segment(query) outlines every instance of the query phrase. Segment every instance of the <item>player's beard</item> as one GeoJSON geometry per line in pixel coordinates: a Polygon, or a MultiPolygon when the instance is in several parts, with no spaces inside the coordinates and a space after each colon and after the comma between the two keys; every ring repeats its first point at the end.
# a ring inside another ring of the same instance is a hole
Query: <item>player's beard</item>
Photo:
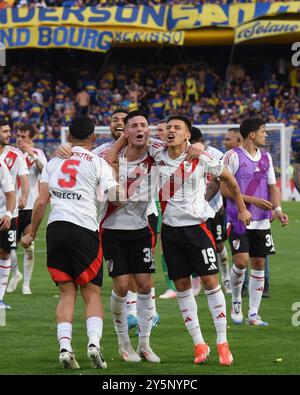
{"type": "Polygon", "coordinates": [[[114,129],[111,128],[111,135],[113,136],[114,140],[118,140],[124,132],[124,129],[123,131],[117,130],[115,130],[120,127],[116,127],[118,128],[114,129]]]}
{"type": "Polygon", "coordinates": [[[0,139],[0,146],[3,147],[4,147],[10,144],[10,140],[9,142],[6,142],[1,136],[0,139]]]}

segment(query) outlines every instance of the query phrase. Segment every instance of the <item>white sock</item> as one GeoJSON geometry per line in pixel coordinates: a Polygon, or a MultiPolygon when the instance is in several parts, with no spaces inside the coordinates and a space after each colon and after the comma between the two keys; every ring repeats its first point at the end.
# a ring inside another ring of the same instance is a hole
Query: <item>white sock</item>
{"type": "Polygon", "coordinates": [[[237,268],[235,264],[233,264],[230,272],[230,276],[232,295],[232,302],[241,302],[241,292],[245,276],[246,269],[241,269],[237,268]]]}
{"type": "Polygon", "coordinates": [[[193,293],[192,288],[181,292],[177,291],[177,298],[179,306],[180,311],[182,315],[186,328],[192,338],[195,345],[201,343],[205,343],[201,331],[199,321],[197,313],[197,304],[195,300],[193,293]]]}
{"type": "Polygon", "coordinates": [[[14,276],[17,274],[18,270],[18,264],[16,250],[14,249],[12,249],[10,253],[11,265],[11,275],[14,276]]]}
{"type": "Polygon", "coordinates": [[[229,271],[228,256],[226,247],[224,246],[222,251],[216,255],[218,255],[219,270],[221,271],[222,281],[229,280],[230,278],[229,271]]]}
{"type": "Polygon", "coordinates": [[[227,331],[226,308],[226,303],[224,295],[220,285],[218,287],[212,290],[205,290],[205,294],[207,295],[208,305],[213,318],[217,334],[217,344],[227,342],[227,331]]]}
{"type": "Polygon", "coordinates": [[[32,244],[28,249],[24,249],[24,255],[23,268],[24,276],[23,285],[26,287],[30,287],[30,282],[31,280],[34,263],[34,245],[32,242],[32,244]]]}
{"type": "Polygon", "coordinates": [[[60,346],[60,350],[62,349],[66,349],[67,351],[72,352],[71,339],[72,341],[72,323],[67,322],[63,322],[58,324],[57,325],[57,338],[60,346]]]}
{"type": "Polygon", "coordinates": [[[155,287],[152,287],[151,290],[151,294],[153,302],[153,316],[155,317],[157,314],[156,307],[155,292],[155,287]]]}
{"type": "Polygon", "coordinates": [[[153,305],[152,292],[151,291],[147,294],[143,294],[137,293],[137,315],[138,319],[139,337],[139,346],[149,347],[149,340],[152,326],[153,310],[154,310],[153,305]]]}
{"type": "Polygon", "coordinates": [[[94,316],[93,316],[86,319],[86,323],[88,340],[88,345],[93,344],[99,348],[100,348],[100,341],[102,337],[103,327],[103,321],[100,317],[94,316]]]}
{"type": "Polygon", "coordinates": [[[113,290],[111,296],[110,305],[116,332],[118,339],[119,345],[130,342],[129,338],[128,329],[127,317],[126,308],[126,297],[121,297],[117,295],[113,290]]]}
{"type": "Polygon", "coordinates": [[[6,260],[0,259],[0,300],[2,301],[4,297],[6,290],[9,276],[11,268],[11,260],[9,259],[6,260]]]}
{"type": "Polygon", "coordinates": [[[128,290],[126,301],[127,316],[130,315],[134,316],[135,318],[137,315],[137,310],[136,305],[137,297],[137,293],[132,291],[128,290]]]}
{"type": "Polygon", "coordinates": [[[264,270],[251,270],[251,273],[249,281],[249,316],[253,314],[257,314],[258,312],[262,297],[262,295],[264,287],[264,281],[265,279],[264,274],[264,270]]]}

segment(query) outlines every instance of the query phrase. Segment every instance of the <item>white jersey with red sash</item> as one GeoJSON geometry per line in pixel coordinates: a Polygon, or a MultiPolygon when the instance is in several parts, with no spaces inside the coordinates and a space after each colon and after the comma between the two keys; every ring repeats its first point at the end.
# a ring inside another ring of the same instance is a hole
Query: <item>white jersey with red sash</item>
{"type": "Polygon", "coordinates": [[[158,174],[153,158],[147,153],[137,160],[128,162],[125,156],[126,149],[119,154],[119,187],[126,197],[126,201],[123,207],[118,209],[109,203],[107,210],[102,216],[101,226],[105,229],[136,230],[144,228],[148,226],[147,210],[157,190],[158,174]]]}
{"type": "MultiPolygon", "coordinates": [[[[214,197],[209,201],[209,203],[212,208],[216,213],[220,210],[223,205],[223,199],[221,194],[219,190],[214,197]]],[[[223,155],[223,153],[219,150],[211,146],[207,146],[206,152],[210,154],[212,156],[217,160],[222,161],[223,155]]],[[[213,178],[211,174],[208,173],[206,176],[207,180],[207,185],[209,184],[212,178],[213,178]]]]}
{"type": "Polygon", "coordinates": [[[56,157],[51,159],[44,168],[42,173],[40,182],[48,183],[51,197],[51,210],[48,220],[48,224],[57,221],[66,221],[94,231],[98,229],[99,223],[99,210],[104,202],[106,204],[103,198],[106,191],[118,184],[113,176],[112,170],[105,160],[101,159],[96,155],[89,151],[79,146],[72,147],[72,155],[70,159],[64,160],[56,157]],[[103,203],[99,204],[98,195],[103,203]]]}
{"type": "MultiPolygon", "coordinates": [[[[23,155],[21,151],[16,148],[9,146],[5,146],[4,150],[0,156],[0,161],[6,164],[11,176],[14,186],[16,192],[18,188],[18,182],[17,178],[23,175],[28,175],[29,173],[27,165],[23,155]]],[[[1,190],[0,193],[0,218],[4,215],[6,211],[6,200],[5,196],[1,190]]],[[[16,204],[13,214],[13,218],[18,217],[18,208],[16,204]]]]}
{"type": "Polygon", "coordinates": [[[159,168],[160,178],[160,189],[159,194],[163,218],[163,223],[170,226],[178,227],[196,225],[207,221],[207,219],[215,216],[215,212],[204,198],[206,186],[206,180],[205,173],[210,173],[214,176],[218,177],[222,173],[223,167],[222,163],[205,152],[201,156],[190,163],[185,160],[186,154],[184,153],[174,160],[169,157],[165,144],[161,144],[159,148],[156,142],[155,145],[151,144],[149,148],[149,152],[156,162],[159,168]]]}
{"type": "MultiPolygon", "coordinates": [[[[35,201],[39,194],[39,182],[41,175],[41,173],[37,167],[35,161],[33,161],[31,156],[26,152],[22,155],[24,155],[29,172],[29,178],[30,188],[26,206],[23,210],[32,210],[35,201]]],[[[46,156],[42,150],[37,148],[33,148],[34,154],[38,156],[38,160],[45,166],[47,162],[46,156]]],[[[21,195],[20,184],[19,186],[18,193],[18,197],[22,196],[21,195]]]]}

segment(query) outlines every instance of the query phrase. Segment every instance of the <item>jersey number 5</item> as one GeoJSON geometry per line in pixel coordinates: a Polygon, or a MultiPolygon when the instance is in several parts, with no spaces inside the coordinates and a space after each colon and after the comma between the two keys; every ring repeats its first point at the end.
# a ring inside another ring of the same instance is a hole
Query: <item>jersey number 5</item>
{"type": "Polygon", "coordinates": [[[63,164],[61,168],[61,172],[66,175],[68,175],[68,178],[59,178],[58,183],[59,186],[63,188],[72,188],[74,187],[76,183],[76,179],[78,171],[75,167],[80,165],[80,161],[78,160],[66,160],[63,164]]]}

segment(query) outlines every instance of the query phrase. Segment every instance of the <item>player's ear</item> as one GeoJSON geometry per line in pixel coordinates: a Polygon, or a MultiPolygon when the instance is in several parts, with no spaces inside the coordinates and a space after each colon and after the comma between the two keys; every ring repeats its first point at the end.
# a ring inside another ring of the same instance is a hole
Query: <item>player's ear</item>
{"type": "Polygon", "coordinates": [[[67,142],[71,142],[72,140],[72,135],[71,137],[70,133],[68,133],[67,138],[67,142]]]}
{"type": "Polygon", "coordinates": [[[127,139],[128,137],[128,131],[125,125],[124,131],[124,135],[127,139]]]}
{"type": "Polygon", "coordinates": [[[190,131],[187,131],[185,141],[189,141],[191,139],[191,135],[190,131]]]}
{"type": "Polygon", "coordinates": [[[250,135],[250,137],[253,141],[255,139],[256,133],[255,132],[251,132],[250,135]]]}
{"type": "Polygon", "coordinates": [[[96,136],[94,133],[92,136],[92,142],[94,143],[96,140],[96,136]]]}

